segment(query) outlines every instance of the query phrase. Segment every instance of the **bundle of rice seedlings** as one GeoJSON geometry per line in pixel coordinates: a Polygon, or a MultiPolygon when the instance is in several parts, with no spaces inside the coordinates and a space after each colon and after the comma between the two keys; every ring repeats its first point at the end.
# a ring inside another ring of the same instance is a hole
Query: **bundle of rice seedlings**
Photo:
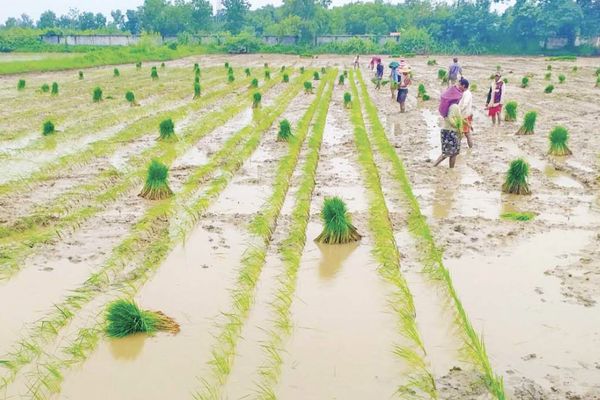
{"type": "Polygon", "coordinates": [[[251,71],[250,68],[245,68],[244,72],[245,72],[246,77],[249,77],[251,75],[251,71]]]}
{"type": "Polygon", "coordinates": [[[545,93],[547,94],[552,93],[554,89],[554,85],[551,84],[547,86],[544,90],[545,93]]]}
{"type": "Polygon", "coordinates": [[[115,77],[119,77],[120,76],[120,72],[118,68],[114,68],[113,72],[113,76],[115,77]]]}
{"type": "Polygon", "coordinates": [[[505,220],[516,221],[521,221],[523,222],[532,220],[535,218],[536,214],[532,212],[507,212],[509,213],[504,213],[500,215],[500,219],[501,218],[505,220]]]}
{"type": "Polygon", "coordinates": [[[271,75],[270,70],[265,70],[264,73],[265,80],[269,80],[271,79],[271,75]]]}
{"type": "Polygon", "coordinates": [[[284,72],[286,68],[285,64],[284,66],[283,64],[280,69],[280,72],[284,72]]]}
{"type": "Polygon", "coordinates": [[[289,75],[286,73],[284,73],[282,79],[282,80],[284,83],[288,83],[289,81],[289,75]]]}
{"type": "Polygon", "coordinates": [[[350,93],[349,92],[345,92],[343,97],[344,105],[347,109],[348,108],[352,105],[352,97],[350,93]]]}
{"type": "Polygon", "coordinates": [[[26,86],[26,81],[24,79],[20,79],[18,82],[17,87],[18,90],[24,90],[26,86]]]}
{"type": "Polygon", "coordinates": [[[164,69],[166,65],[165,64],[163,61],[161,64],[161,68],[164,69]]]}
{"type": "Polygon", "coordinates": [[[200,66],[199,68],[199,63],[194,63],[194,66],[193,67],[194,71],[199,70],[200,66]]]}
{"type": "Polygon", "coordinates": [[[160,135],[159,139],[162,140],[169,140],[174,138],[175,136],[174,128],[174,124],[171,118],[168,118],[168,119],[161,121],[159,125],[159,129],[160,135]]]}
{"type": "Polygon", "coordinates": [[[344,85],[345,81],[345,77],[343,74],[339,76],[338,80],[338,84],[340,85],[344,85]]]}
{"type": "Polygon", "coordinates": [[[259,83],[258,79],[254,78],[255,79],[252,79],[250,86],[252,88],[258,88],[259,84],[259,83]]]}
{"type": "Polygon", "coordinates": [[[325,67],[321,67],[321,74],[325,75],[326,73],[326,69],[325,67]]]}
{"type": "Polygon", "coordinates": [[[435,59],[431,59],[427,61],[427,65],[429,66],[433,66],[437,65],[437,61],[435,59]]]}
{"type": "Polygon", "coordinates": [[[170,197],[173,193],[168,184],[168,167],[159,161],[153,159],[148,168],[145,184],[139,196],[151,200],[161,200],[170,197]]]}
{"type": "Polygon", "coordinates": [[[233,83],[235,80],[235,78],[233,74],[229,74],[228,77],[228,83],[233,83]]]}
{"type": "Polygon", "coordinates": [[[550,133],[549,137],[550,145],[549,154],[557,156],[562,156],[571,155],[572,151],[568,148],[567,144],[569,136],[568,132],[566,128],[562,126],[556,126],[550,133]]]}
{"type": "Polygon", "coordinates": [[[137,62],[136,65],[136,69],[139,70],[142,68],[142,62],[137,62]]]}
{"type": "Polygon", "coordinates": [[[54,95],[58,95],[59,93],[59,86],[57,82],[53,82],[52,85],[51,90],[51,94],[54,95]]]}
{"type": "Polygon", "coordinates": [[[504,78],[503,81],[505,84],[508,84],[508,78],[504,78]]]}
{"type": "Polygon", "coordinates": [[[42,130],[42,134],[45,136],[51,135],[51,134],[55,133],[55,127],[54,123],[48,120],[43,123],[42,130]]]}
{"type": "Polygon", "coordinates": [[[200,68],[196,68],[198,69],[195,69],[194,74],[195,78],[198,78],[198,80],[201,76],[201,72],[200,68]]]}
{"type": "Polygon", "coordinates": [[[547,70],[550,71],[552,70],[552,65],[547,65],[547,70]]]}
{"type": "Polygon", "coordinates": [[[50,86],[47,84],[43,84],[41,87],[41,91],[44,93],[48,93],[50,90],[50,86]]]}
{"type": "Polygon", "coordinates": [[[426,90],[425,85],[421,83],[421,84],[418,85],[418,89],[417,98],[423,98],[423,94],[424,96],[426,94],[426,90]]]}
{"type": "Polygon", "coordinates": [[[447,77],[447,71],[444,69],[439,69],[438,72],[438,79],[443,80],[447,77]]]}
{"type": "Polygon", "coordinates": [[[83,80],[84,79],[84,75],[83,71],[79,71],[78,76],[79,76],[79,80],[83,80]]]}
{"type": "Polygon", "coordinates": [[[228,74],[229,75],[235,74],[234,73],[234,71],[232,67],[229,67],[227,72],[228,74]]]}
{"type": "Polygon", "coordinates": [[[201,87],[199,82],[195,82],[194,85],[194,99],[196,99],[200,97],[201,95],[201,87]]]}
{"type": "Polygon", "coordinates": [[[509,122],[513,122],[516,121],[517,117],[517,111],[518,105],[516,101],[510,101],[506,103],[505,110],[505,121],[509,122]]]}
{"type": "Polygon", "coordinates": [[[315,71],[313,74],[313,79],[316,80],[320,80],[320,77],[319,72],[315,71]]]}
{"type": "Polygon", "coordinates": [[[423,101],[428,101],[432,98],[427,94],[424,94],[422,97],[423,101]]]}
{"type": "Polygon", "coordinates": [[[303,74],[304,74],[305,70],[305,67],[303,66],[301,67],[300,68],[300,73],[303,74]]]}
{"type": "Polygon", "coordinates": [[[228,69],[230,68],[230,66],[229,62],[225,62],[224,65],[225,68],[228,69]]]}
{"type": "Polygon", "coordinates": [[[257,92],[256,91],[253,95],[252,109],[253,108],[257,109],[260,105],[262,100],[262,96],[261,93],[257,92]]]}
{"type": "Polygon", "coordinates": [[[304,89],[306,94],[313,93],[313,87],[312,82],[308,81],[305,81],[304,84],[304,89]]]}
{"type": "Polygon", "coordinates": [[[472,92],[476,92],[478,89],[478,87],[476,83],[472,83],[470,86],[470,89],[472,92]]]}
{"type": "Polygon", "coordinates": [[[136,100],[135,95],[132,91],[127,91],[125,95],[126,100],[130,103],[131,106],[137,106],[138,104],[136,100]]]}
{"type": "Polygon", "coordinates": [[[348,71],[346,70],[344,70],[343,74],[347,79],[348,77],[348,71]]]}
{"type": "Polygon", "coordinates": [[[564,74],[560,74],[558,77],[560,85],[561,84],[563,84],[566,80],[566,76],[564,74]]]}
{"type": "Polygon", "coordinates": [[[153,311],[141,310],[133,301],[120,299],[109,304],[106,315],[107,323],[106,332],[109,337],[119,338],[138,333],[143,333],[152,334],[158,331],[163,331],[173,333],[179,332],[180,328],[178,324],[171,318],[159,311],[153,311]]]}
{"type": "Polygon", "coordinates": [[[526,76],[522,78],[521,83],[521,88],[527,88],[529,86],[529,82],[530,78],[526,76]]]}
{"type": "Polygon", "coordinates": [[[286,119],[285,119],[280,122],[280,125],[277,140],[280,141],[289,141],[293,136],[291,132],[291,126],[288,120],[286,119]]]}
{"type": "Polygon", "coordinates": [[[103,93],[101,88],[100,87],[96,87],[93,91],[93,102],[98,102],[102,101],[103,97],[103,93]]]}
{"type": "Polygon", "coordinates": [[[159,79],[159,78],[156,66],[153,66],[151,70],[151,78],[154,80],[159,79]]]}
{"type": "Polygon", "coordinates": [[[314,240],[320,243],[329,244],[341,244],[353,242],[360,240],[361,236],[351,222],[350,216],[348,215],[345,203],[338,197],[334,197],[325,199],[321,213],[321,216],[324,226],[323,232],[314,240]]]}
{"type": "Polygon", "coordinates": [[[529,166],[527,162],[520,158],[511,162],[509,169],[507,172],[505,182],[502,187],[503,192],[522,195],[523,194],[530,194],[531,192],[528,185],[527,180],[529,172],[529,166]]]}
{"type": "Polygon", "coordinates": [[[200,78],[199,76],[195,76],[194,81],[194,83],[200,83],[200,78]]]}
{"type": "Polygon", "coordinates": [[[523,126],[517,131],[517,135],[526,135],[533,134],[535,129],[535,125],[537,117],[537,112],[533,111],[532,111],[525,113],[523,126]]]}
{"type": "Polygon", "coordinates": [[[547,80],[551,80],[552,75],[551,72],[549,72],[545,74],[544,79],[547,80]]]}

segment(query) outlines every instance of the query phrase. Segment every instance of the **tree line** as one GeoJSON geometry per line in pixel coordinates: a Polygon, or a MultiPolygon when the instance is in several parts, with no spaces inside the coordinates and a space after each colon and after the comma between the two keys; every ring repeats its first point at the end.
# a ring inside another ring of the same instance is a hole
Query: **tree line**
{"type": "Polygon", "coordinates": [[[558,37],[567,39],[569,47],[574,47],[577,37],[591,37],[600,36],[600,0],[518,0],[509,3],[487,0],[460,0],[450,3],[425,0],[408,0],[399,4],[385,3],[381,0],[367,3],[358,2],[331,8],[331,0],[284,0],[280,7],[269,5],[251,11],[248,0],[222,0],[216,11],[208,0],[145,0],[143,5],[135,9],[111,11],[110,16],[73,10],[60,17],[50,10],[44,12],[37,21],[24,14],[20,17],[6,19],[3,28],[38,28],[46,31],[57,30],[98,30],[136,34],[143,32],[155,32],[165,36],[173,36],[185,33],[205,33],[228,32],[234,35],[296,35],[302,43],[310,43],[315,35],[337,34],[358,35],[366,34],[386,36],[391,32],[400,32],[403,42],[411,45],[414,50],[433,48],[460,48],[472,53],[484,52],[491,49],[502,50],[505,46],[524,51],[539,49],[539,44],[549,38],[558,37]]]}

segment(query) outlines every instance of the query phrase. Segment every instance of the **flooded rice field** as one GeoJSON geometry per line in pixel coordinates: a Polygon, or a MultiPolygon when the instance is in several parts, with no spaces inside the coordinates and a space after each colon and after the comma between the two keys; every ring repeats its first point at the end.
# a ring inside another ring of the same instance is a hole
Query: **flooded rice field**
{"type": "Polygon", "coordinates": [[[600,88],[594,88],[598,60],[550,61],[542,58],[468,57],[461,59],[464,76],[475,84],[473,149],[463,140],[455,169],[432,165],[441,152],[438,98],[445,87],[436,74],[450,59],[418,57],[408,59],[413,75],[405,114],[391,98],[388,85],[376,90],[367,64],[351,68],[352,57],[326,56],[229,55],[193,57],[169,62],[119,66],[88,69],[81,80],[76,70],[0,77],[0,158],[5,166],[0,185],[0,399],[309,399],[600,400],[600,137],[598,133],[600,88]],[[518,121],[492,126],[484,108],[490,75],[499,69],[507,80],[505,99],[518,102],[518,121]],[[519,157],[528,162],[530,195],[505,194],[501,190],[510,163],[519,157]],[[568,127],[571,156],[550,156],[548,134],[557,125],[568,127]],[[339,225],[361,237],[343,244],[322,243],[339,225]],[[515,135],[527,111],[538,111],[534,135],[515,135]],[[550,64],[552,82],[562,73],[567,78],[550,94],[543,93],[550,64]],[[166,165],[167,180],[148,173],[152,159],[166,165]],[[140,307],[129,314],[112,314],[119,302],[140,307]],[[165,196],[153,200],[138,195],[149,187],[165,196]],[[42,84],[58,82],[59,95],[43,92],[42,84]],[[283,119],[288,121],[293,138],[282,141],[283,119]],[[417,85],[424,84],[431,101],[417,98],[417,85]],[[125,92],[134,91],[139,107],[128,104],[125,92]],[[55,132],[41,134],[46,120],[55,123],[55,132]],[[91,101],[96,86],[105,93],[102,101],[91,101]],[[124,334],[115,334],[116,319],[128,328],[124,334]],[[341,199],[347,213],[334,208],[333,198],[341,199]],[[26,89],[17,90],[17,79],[26,79],[26,89]],[[523,76],[530,76],[529,88],[520,87],[523,76]],[[163,122],[169,118],[175,125],[171,133],[163,122]],[[156,67],[159,79],[151,79],[151,67],[156,67]],[[335,209],[338,226],[328,219],[335,209]]]}

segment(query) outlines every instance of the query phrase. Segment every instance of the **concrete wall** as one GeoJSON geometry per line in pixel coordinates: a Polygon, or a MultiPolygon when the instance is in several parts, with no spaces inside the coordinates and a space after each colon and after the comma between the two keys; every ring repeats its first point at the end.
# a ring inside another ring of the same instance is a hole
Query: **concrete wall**
{"type": "Polygon", "coordinates": [[[72,45],[101,46],[125,46],[138,43],[139,39],[139,36],[115,35],[68,35],[60,36],[55,35],[51,36],[43,36],[42,39],[45,43],[53,44],[72,45]]]}

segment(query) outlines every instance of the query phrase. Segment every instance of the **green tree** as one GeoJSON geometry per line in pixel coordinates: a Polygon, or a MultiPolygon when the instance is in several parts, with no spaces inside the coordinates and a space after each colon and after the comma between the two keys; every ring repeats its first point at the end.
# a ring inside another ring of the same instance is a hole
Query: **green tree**
{"type": "Polygon", "coordinates": [[[36,26],[40,29],[44,29],[55,28],[58,24],[58,19],[56,15],[53,11],[49,10],[43,12],[40,16],[40,18],[36,26]]]}
{"type": "Polygon", "coordinates": [[[192,0],[191,2],[193,26],[195,30],[206,31],[210,30],[211,21],[213,12],[212,4],[207,0],[192,0]]]}
{"type": "Polygon", "coordinates": [[[221,0],[221,3],[224,8],[223,10],[223,14],[225,21],[225,28],[230,32],[234,34],[238,34],[242,29],[244,25],[246,18],[250,5],[246,0],[221,0]]]}

